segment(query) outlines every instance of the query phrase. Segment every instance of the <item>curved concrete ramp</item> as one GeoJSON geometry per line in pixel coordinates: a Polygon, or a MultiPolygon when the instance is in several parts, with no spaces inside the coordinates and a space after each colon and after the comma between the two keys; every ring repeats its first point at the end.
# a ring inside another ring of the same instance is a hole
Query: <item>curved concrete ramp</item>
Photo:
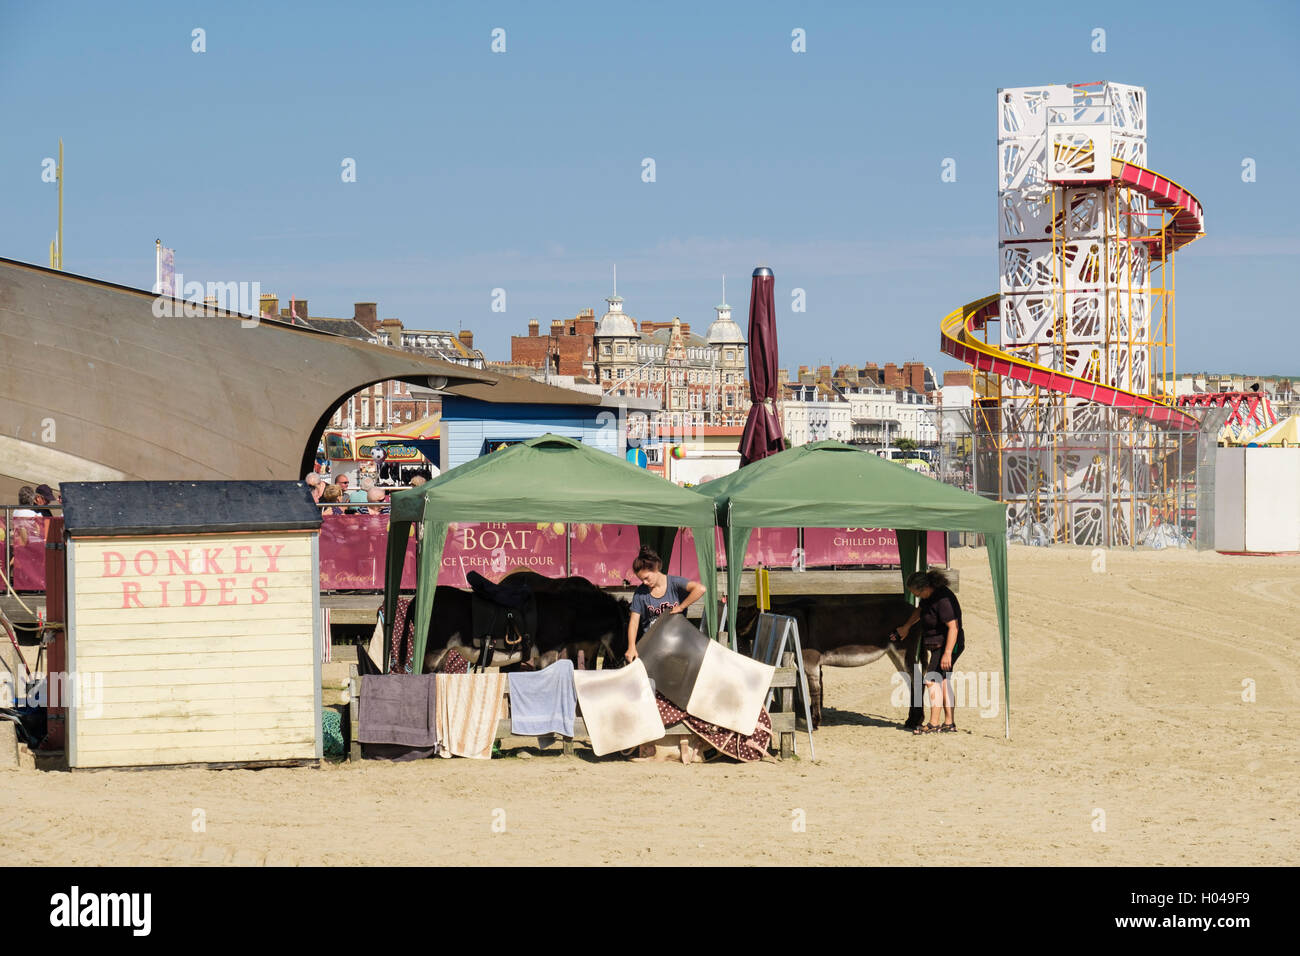
{"type": "MultiPolygon", "coordinates": [[[[471,386],[473,395],[489,399],[503,376],[276,321],[252,319],[214,309],[190,315],[156,316],[154,294],[0,258],[0,493],[13,490],[13,484],[78,480],[297,479],[310,469],[317,439],[335,408],[359,388],[391,378],[424,385],[471,386]]],[[[573,401],[574,393],[507,379],[501,400],[518,400],[520,386],[537,402],[542,391],[554,401],[573,401]]]]}

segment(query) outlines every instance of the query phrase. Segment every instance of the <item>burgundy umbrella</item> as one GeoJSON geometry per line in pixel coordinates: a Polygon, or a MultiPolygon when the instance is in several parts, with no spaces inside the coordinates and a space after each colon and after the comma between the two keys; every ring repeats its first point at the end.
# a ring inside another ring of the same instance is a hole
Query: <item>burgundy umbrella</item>
{"type": "Polygon", "coordinates": [[[740,443],[741,467],[784,449],[783,435],[776,410],[778,355],[774,308],[774,276],[769,268],[761,266],[754,270],[752,279],[748,334],[751,405],[740,443]]]}

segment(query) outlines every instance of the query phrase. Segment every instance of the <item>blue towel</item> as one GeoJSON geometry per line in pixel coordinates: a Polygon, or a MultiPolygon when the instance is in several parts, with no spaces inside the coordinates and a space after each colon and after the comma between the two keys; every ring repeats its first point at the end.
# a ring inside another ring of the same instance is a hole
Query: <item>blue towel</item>
{"type": "Polygon", "coordinates": [[[512,733],[521,736],[534,736],[554,734],[570,737],[574,735],[576,696],[573,679],[574,669],[572,662],[565,658],[538,672],[509,673],[509,685],[512,733]]]}

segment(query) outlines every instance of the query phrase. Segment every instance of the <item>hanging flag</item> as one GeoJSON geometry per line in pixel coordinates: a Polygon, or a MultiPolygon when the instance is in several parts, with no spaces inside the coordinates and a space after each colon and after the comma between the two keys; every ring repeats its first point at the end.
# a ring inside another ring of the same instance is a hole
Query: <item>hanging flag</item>
{"type": "Polygon", "coordinates": [[[156,240],[156,280],[153,292],[159,295],[176,296],[175,283],[174,250],[161,246],[161,240],[156,240]]]}

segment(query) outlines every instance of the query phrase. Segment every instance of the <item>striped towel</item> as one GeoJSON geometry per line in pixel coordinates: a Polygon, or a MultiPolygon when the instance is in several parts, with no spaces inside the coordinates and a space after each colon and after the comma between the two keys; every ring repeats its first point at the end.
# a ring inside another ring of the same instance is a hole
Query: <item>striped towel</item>
{"type": "Polygon", "coordinates": [[[320,618],[322,639],[321,646],[321,662],[332,662],[331,609],[323,606],[320,610],[320,618]]]}
{"type": "Polygon", "coordinates": [[[459,756],[483,759],[490,759],[498,724],[504,713],[504,694],[508,676],[499,672],[481,674],[436,674],[436,727],[440,755],[444,757],[459,756]]]}

